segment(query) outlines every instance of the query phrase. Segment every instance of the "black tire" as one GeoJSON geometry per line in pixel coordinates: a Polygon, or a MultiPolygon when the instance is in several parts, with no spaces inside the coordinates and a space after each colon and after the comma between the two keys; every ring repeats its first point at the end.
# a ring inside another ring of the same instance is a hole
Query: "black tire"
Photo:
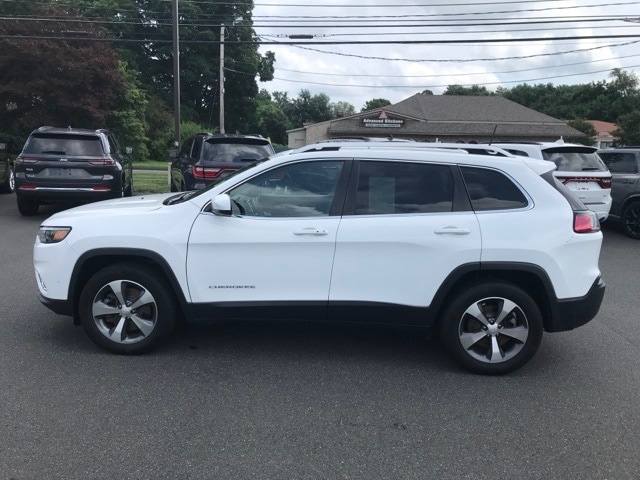
{"type": "Polygon", "coordinates": [[[4,181],[0,187],[0,193],[13,193],[15,190],[15,172],[13,166],[9,163],[6,173],[6,177],[4,181]]]}
{"type": "Polygon", "coordinates": [[[154,348],[173,332],[178,314],[174,294],[154,269],[140,265],[122,264],[115,264],[98,271],[85,285],[80,296],[78,310],[81,323],[88,336],[101,348],[117,354],[139,354],[147,352],[154,348]]]}
{"type": "Polygon", "coordinates": [[[131,178],[129,183],[125,189],[124,190],[124,197],[131,197],[133,194],[133,178],[131,178]]]}
{"type": "Polygon", "coordinates": [[[621,216],[622,226],[626,235],[634,239],[640,240],[640,201],[636,200],[628,204],[624,209],[621,216]]]}
{"type": "Polygon", "coordinates": [[[475,373],[490,375],[499,375],[511,372],[521,367],[531,359],[539,347],[543,332],[543,323],[540,310],[534,300],[523,290],[509,283],[497,281],[487,281],[470,284],[459,290],[457,295],[446,309],[440,323],[441,340],[458,363],[466,369],[475,373]]]}
{"type": "Polygon", "coordinates": [[[17,206],[19,211],[21,215],[26,216],[33,216],[37,214],[39,210],[39,202],[36,200],[25,198],[17,194],[17,206]]]}

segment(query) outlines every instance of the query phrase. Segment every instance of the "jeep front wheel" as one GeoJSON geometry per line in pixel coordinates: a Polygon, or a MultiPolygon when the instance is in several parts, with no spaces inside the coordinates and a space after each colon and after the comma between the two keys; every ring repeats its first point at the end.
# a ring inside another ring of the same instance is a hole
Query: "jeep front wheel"
{"type": "Polygon", "coordinates": [[[143,266],[123,264],[118,264],[104,268],[90,278],[81,292],[78,309],[81,322],[87,334],[97,345],[111,352],[123,354],[137,354],[146,352],[152,349],[172,332],[175,325],[177,313],[173,292],[169,289],[156,273],[143,266]]]}
{"type": "Polygon", "coordinates": [[[540,310],[535,302],[526,292],[512,284],[500,282],[475,283],[462,290],[447,308],[442,318],[441,329],[441,339],[456,360],[465,368],[476,373],[494,375],[504,374],[520,368],[532,358],[541,343],[543,331],[543,323],[540,310]]]}

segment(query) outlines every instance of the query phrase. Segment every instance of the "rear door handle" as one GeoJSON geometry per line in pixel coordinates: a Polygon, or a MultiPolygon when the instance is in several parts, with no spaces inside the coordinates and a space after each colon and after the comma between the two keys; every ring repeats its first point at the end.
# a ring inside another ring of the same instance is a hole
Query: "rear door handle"
{"type": "Polygon", "coordinates": [[[293,231],[294,235],[300,236],[304,235],[321,236],[328,235],[328,231],[323,229],[319,229],[314,227],[308,227],[310,228],[305,228],[297,231],[293,231]]]}
{"type": "Polygon", "coordinates": [[[471,233],[470,229],[461,228],[453,226],[449,226],[445,227],[434,229],[434,233],[440,235],[444,234],[461,235],[467,235],[471,233]]]}

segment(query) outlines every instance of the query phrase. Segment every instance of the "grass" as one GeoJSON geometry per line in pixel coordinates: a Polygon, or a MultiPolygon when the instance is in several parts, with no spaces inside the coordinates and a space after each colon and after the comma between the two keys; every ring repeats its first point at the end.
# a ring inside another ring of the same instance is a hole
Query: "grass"
{"type": "Polygon", "coordinates": [[[133,175],[134,194],[150,193],[165,193],[170,191],[168,183],[168,174],[166,168],[166,162],[164,165],[164,171],[147,171],[139,170],[136,165],[133,175]]]}
{"type": "Polygon", "coordinates": [[[162,170],[166,171],[168,167],[169,161],[144,161],[140,162],[133,162],[133,168],[139,170],[162,170]]]}

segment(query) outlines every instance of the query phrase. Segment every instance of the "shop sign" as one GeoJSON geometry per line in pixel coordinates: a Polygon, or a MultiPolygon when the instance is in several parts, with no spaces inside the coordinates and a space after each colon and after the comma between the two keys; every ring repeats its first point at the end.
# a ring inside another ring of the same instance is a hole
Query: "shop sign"
{"type": "Polygon", "coordinates": [[[396,118],[388,116],[384,110],[378,116],[372,117],[367,117],[362,119],[362,125],[365,127],[388,128],[399,128],[403,126],[405,120],[400,118],[396,118]]]}

